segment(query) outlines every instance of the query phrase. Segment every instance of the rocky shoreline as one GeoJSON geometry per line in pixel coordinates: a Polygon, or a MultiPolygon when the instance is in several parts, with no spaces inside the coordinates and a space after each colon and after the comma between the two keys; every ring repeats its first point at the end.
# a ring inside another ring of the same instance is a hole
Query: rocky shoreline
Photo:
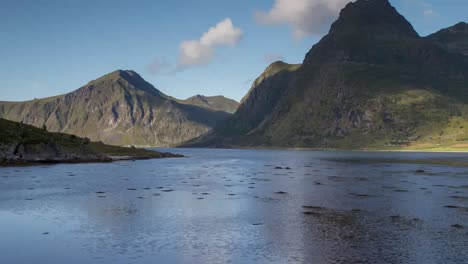
{"type": "Polygon", "coordinates": [[[170,158],[183,157],[183,155],[168,153],[162,153],[154,151],[144,150],[139,149],[127,148],[129,153],[125,153],[121,155],[112,154],[112,155],[95,152],[84,146],[77,149],[69,149],[53,142],[42,143],[18,143],[0,144],[0,166],[47,164],[66,163],[92,163],[109,162],[127,160],[140,160],[160,158],[170,158]],[[145,154],[132,153],[135,149],[139,152],[145,151],[145,154]]]}

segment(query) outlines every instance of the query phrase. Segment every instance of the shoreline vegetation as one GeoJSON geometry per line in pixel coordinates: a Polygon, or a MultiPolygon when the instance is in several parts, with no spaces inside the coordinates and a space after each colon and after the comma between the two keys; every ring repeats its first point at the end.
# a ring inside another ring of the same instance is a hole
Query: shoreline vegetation
{"type": "Polygon", "coordinates": [[[72,135],[61,133],[54,133],[46,131],[46,128],[41,129],[36,127],[2,119],[0,119],[0,166],[28,165],[41,164],[74,163],[111,162],[125,160],[134,160],[183,157],[183,155],[155,151],[130,147],[131,148],[107,145],[101,142],[93,142],[86,138],[82,138],[72,135]]]}

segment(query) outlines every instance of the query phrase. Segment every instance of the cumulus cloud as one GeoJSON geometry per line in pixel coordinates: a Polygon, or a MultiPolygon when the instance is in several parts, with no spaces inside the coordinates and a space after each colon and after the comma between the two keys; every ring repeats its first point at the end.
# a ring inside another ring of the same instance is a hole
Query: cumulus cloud
{"type": "Polygon", "coordinates": [[[276,0],[271,10],[267,11],[258,11],[255,15],[256,20],[260,23],[270,25],[287,25],[292,29],[294,37],[299,39],[312,34],[321,34],[338,16],[340,11],[350,0],[276,0]]]}
{"type": "Polygon", "coordinates": [[[178,69],[184,69],[192,66],[209,64],[213,58],[216,52],[217,48],[224,46],[234,46],[239,42],[243,34],[242,30],[234,26],[230,18],[226,18],[207,31],[197,40],[190,40],[184,41],[180,44],[179,51],[178,69]]]}

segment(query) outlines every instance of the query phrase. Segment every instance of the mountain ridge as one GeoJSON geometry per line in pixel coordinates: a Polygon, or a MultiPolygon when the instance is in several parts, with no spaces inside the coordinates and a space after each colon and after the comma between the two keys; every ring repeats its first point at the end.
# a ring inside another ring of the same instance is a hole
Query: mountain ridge
{"type": "Polygon", "coordinates": [[[134,71],[117,70],[89,82],[85,85],[69,93],[57,96],[23,102],[0,102],[0,117],[41,127],[45,126],[52,132],[64,132],[88,138],[95,141],[102,141],[109,144],[122,145],[169,146],[197,136],[209,130],[219,121],[230,116],[225,112],[212,110],[189,104],[179,102],[164,94],[158,90],[134,71]]]}
{"type": "Polygon", "coordinates": [[[233,134],[226,131],[223,124],[232,122],[231,127],[241,126],[243,122],[237,122],[233,119],[246,109],[242,104],[234,115],[205,135],[189,142],[187,146],[234,147],[337,148],[370,148],[377,149],[422,148],[441,146],[468,146],[468,64],[464,56],[448,51],[430,39],[420,37],[407,20],[386,0],[359,0],[347,5],[329,31],[306,55],[304,61],[283,84],[274,81],[273,85],[279,85],[282,95],[274,101],[272,110],[259,121],[255,127],[233,134]]]}
{"type": "Polygon", "coordinates": [[[223,111],[229,113],[234,113],[239,105],[238,101],[222,96],[223,95],[207,96],[198,94],[181,101],[181,102],[190,104],[195,105],[209,109],[217,111],[223,111]]]}

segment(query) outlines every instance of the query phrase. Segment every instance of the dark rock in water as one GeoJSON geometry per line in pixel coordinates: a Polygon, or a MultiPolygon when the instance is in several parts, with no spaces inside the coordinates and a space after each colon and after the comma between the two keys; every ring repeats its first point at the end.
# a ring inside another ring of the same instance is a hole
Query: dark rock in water
{"type": "Polygon", "coordinates": [[[303,206],[301,207],[305,209],[320,210],[325,210],[325,208],[317,206],[303,206]]]}
{"type": "Polygon", "coordinates": [[[318,181],[315,181],[314,184],[317,185],[322,185],[322,183],[318,181]]]}
{"type": "Polygon", "coordinates": [[[30,198],[26,198],[25,200],[26,200],[30,201],[34,199],[30,198]]]}
{"type": "Polygon", "coordinates": [[[146,187],[141,189],[147,190],[151,190],[151,188],[150,187],[146,187]]]}
{"type": "Polygon", "coordinates": [[[277,191],[279,192],[275,192],[275,194],[289,194],[287,192],[281,191],[277,191]]]}
{"type": "Polygon", "coordinates": [[[44,232],[41,234],[46,235],[50,234],[50,232],[44,232]]]}
{"type": "Polygon", "coordinates": [[[459,206],[449,205],[444,207],[447,207],[445,208],[453,209],[457,209],[468,212],[468,207],[459,206]]]}
{"type": "Polygon", "coordinates": [[[205,197],[199,197],[196,199],[201,200],[205,199],[203,198],[205,197]]]}
{"type": "Polygon", "coordinates": [[[127,188],[127,190],[132,191],[136,191],[138,189],[134,188],[127,188]]]}
{"type": "Polygon", "coordinates": [[[254,223],[251,225],[258,226],[263,225],[263,223],[254,223]]]}
{"type": "Polygon", "coordinates": [[[464,226],[459,224],[455,224],[450,226],[454,227],[452,228],[463,229],[464,227],[464,226]]]}
{"type": "Polygon", "coordinates": [[[231,196],[235,196],[237,194],[231,193],[227,195],[231,196]]]}
{"type": "Polygon", "coordinates": [[[171,192],[174,190],[170,189],[164,189],[161,191],[166,192],[171,192]]]}
{"type": "Polygon", "coordinates": [[[97,191],[96,194],[105,194],[107,192],[101,191],[97,191]]]}
{"type": "Polygon", "coordinates": [[[421,170],[416,170],[416,173],[425,173],[425,170],[423,170],[419,169],[421,170]]]}
{"type": "Polygon", "coordinates": [[[316,212],[315,212],[306,211],[302,213],[305,215],[320,216],[320,213],[316,212]]]}
{"type": "Polygon", "coordinates": [[[467,200],[468,202],[468,196],[450,196],[450,198],[455,199],[463,200],[467,200]]]}
{"type": "Polygon", "coordinates": [[[278,166],[276,167],[274,168],[276,169],[283,169],[283,167],[278,166]]]}
{"type": "Polygon", "coordinates": [[[289,167],[284,168],[287,170],[291,170],[291,168],[289,167]]]}
{"type": "Polygon", "coordinates": [[[357,197],[366,198],[371,197],[371,195],[367,194],[362,194],[350,192],[349,194],[357,197]]]}
{"type": "Polygon", "coordinates": [[[394,192],[408,192],[408,190],[400,189],[396,189],[398,190],[394,190],[394,192]]]}

